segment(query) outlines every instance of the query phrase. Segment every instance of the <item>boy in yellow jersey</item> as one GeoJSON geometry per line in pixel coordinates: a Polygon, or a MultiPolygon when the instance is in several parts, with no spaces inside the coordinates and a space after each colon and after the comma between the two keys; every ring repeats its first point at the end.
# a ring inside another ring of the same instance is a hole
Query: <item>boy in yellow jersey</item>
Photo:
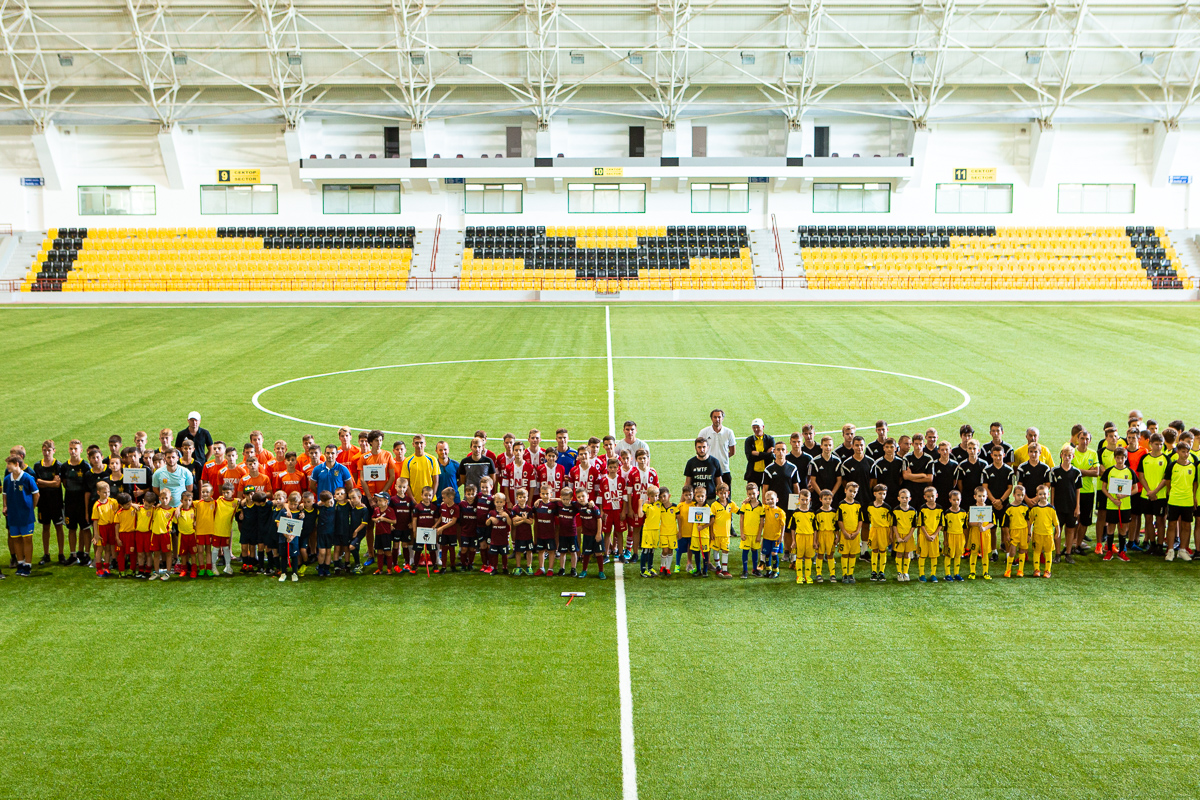
{"type": "Polygon", "coordinates": [[[970,522],[968,526],[969,570],[968,578],[972,580],[976,579],[976,561],[982,561],[983,580],[991,580],[989,572],[989,554],[991,550],[991,543],[992,531],[995,526],[995,514],[994,510],[987,500],[987,489],[982,485],[975,488],[972,510],[981,509],[977,513],[983,515],[984,522],[970,522]]]}
{"type": "Polygon", "coordinates": [[[916,548],[917,522],[918,510],[910,505],[911,496],[908,489],[902,488],[897,492],[898,504],[892,511],[893,526],[891,539],[893,552],[896,560],[897,582],[910,582],[909,570],[913,552],[916,548]]]}
{"type": "Polygon", "coordinates": [[[842,583],[855,584],[854,571],[855,564],[861,549],[861,537],[863,524],[862,507],[856,500],[858,484],[852,481],[844,486],[845,498],[838,508],[839,516],[838,525],[840,545],[842,583]]]}
{"type": "Polygon", "coordinates": [[[1169,464],[1163,480],[1164,484],[1162,491],[1167,500],[1166,559],[1170,561],[1177,557],[1185,561],[1193,560],[1188,550],[1192,524],[1196,509],[1197,476],[1198,472],[1196,461],[1192,458],[1187,443],[1180,441],[1175,447],[1175,457],[1169,464]],[[1178,540],[1178,552],[1173,548],[1178,540]]]}
{"type": "Polygon", "coordinates": [[[117,559],[118,576],[122,576],[125,561],[124,554],[116,544],[117,534],[115,519],[119,506],[118,502],[110,496],[109,484],[105,481],[97,481],[96,486],[97,496],[93,504],[91,516],[97,575],[103,577],[111,576],[109,565],[115,555],[117,559]]]}
{"type": "Polygon", "coordinates": [[[212,496],[212,488],[210,484],[204,482],[200,487],[200,499],[194,502],[197,555],[200,566],[198,574],[203,577],[209,577],[213,576],[211,555],[212,539],[215,532],[215,502],[212,496]]]}
{"type": "Polygon", "coordinates": [[[132,559],[128,559],[128,570],[121,569],[126,563],[128,554],[136,550],[136,523],[139,510],[133,505],[131,495],[125,492],[119,492],[116,497],[118,507],[113,519],[116,525],[115,544],[118,554],[118,565],[120,577],[136,577],[135,564],[132,559]]]}
{"type": "Polygon", "coordinates": [[[761,545],[764,576],[770,578],[779,578],[779,569],[780,548],[784,528],[786,524],[786,516],[784,510],[778,507],[778,495],[773,491],[768,490],[764,495],[765,507],[763,512],[761,534],[761,545]]]}
{"type": "Polygon", "coordinates": [[[966,531],[968,516],[968,512],[960,507],[961,493],[957,490],[952,490],[949,494],[949,508],[944,514],[944,537],[945,541],[944,562],[944,576],[947,581],[963,582],[963,578],[960,573],[961,559],[966,547],[966,531]]]}
{"type": "MultiPolygon", "coordinates": [[[[1165,475],[1174,453],[1165,453],[1163,449],[1164,437],[1158,433],[1153,433],[1148,437],[1149,451],[1143,455],[1137,465],[1136,470],[1139,483],[1142,487],[1140,495],[1140,510],[1145,522],[1147,536],[1145,545],[1141,549],[1151,551],[1157,543],[1165,547],[1170,544],[1173,549],[1173,540],[1168,542],[1166,532],[1167,499],[1165,492],[1165,475]]],[[[1135,518],[1131,536],[1136,550],[1139,537],[1139,530],[1135,518]]]]}
{"type": "Polygon", "coordinates": [[[211,541],[212,552],[214,561],[223,555],[225,560],[225,565],[223,571],[225,575],[233,575],[231,544],[233,521],[240,503],[234,495],[234,486],[226,484],[221,487],[221,496],[215,500],[214,523],[214,531],[211,541]]]}
{"type": "Polygon", "coordinates": [[[1128,481],[1136,485],[1136,477],[1127,464],[1127,450],[1123,447],[1118,447],[1113,455],[1113,465],[1103,471],[1100,477],[1100,490],[1105,499],[1107,532],[1105,542],[1106,549],[1103,560],[1109,561],[1116,557],[1125,562],[1130,560],[1126,552],[1127,536],[1131,515],[1131,490],[1127,484],[1119,490],[1113,481],[1120,480],[1128,481]],[[1114,546],[1114,529],[1118,538],[1119,550],[1114,546]]]}
{"type": "Polygon", "coordinates": [[[175,522],[179,535],[179,556],[181,571],[179,576],[196,578],[198,573],[197,558],[196,512],[193,506],[192,497],[192,492],[185,490],[181,495],[181,503],[175,514],[175,522]]]}
{"type": "Polygon", "coordinates": [[[135,577],[142,579],[152,579],[150,570],[152,537],[151,529],[154,507],[157,503],[157,495],[151,491],[143,493],[141,505],[137,505],[136,533],[137,572],[135,577]]]}
{"type": "Polygon", "coordinates": [[[833,493],[830,489],[820,491],[821,508],[815,514],[816,542],[816,559],[821,564],[815,565],[818,573],[815,577],[815,582],[824,582],[825,565],[828,566],[830,583],[835,580],[834,554],[838,536],[837,532],[838,528],[839,511],[832,507],[833,493]]]}
{"type": "Polygon", "coordinates": [[[1017,483],[1010,497],[1010,505],[1005,509],[1003,525],[1007,542],[1007,559],[1004,577],[1011,578],[1014,559],[1019,553],[1017,577],[1022,577],[1028,549],[1028,520],[1027,513],[1029,509],[1025,502],[1025,492],[1023,487],[1017,483]]]}
{"type": "Polygon", "coordinates": [[[885,572],[887,559],[887,549],[890,543],[894,522],[891,509],[886,505],[887,485],[880,483],[873,488],[874,502],[866,508],[868,527],[868,546],[871,552],[871,582],[886,582],[885,572]]]}
{"type": "Polygon", "coordinates": [[[1054,553],[1057,552],[1061,530],[1056,510],[1049,503],[1050,496],[1049,487],[1042,485],[1037,492],[1037,503],[1027,511],[1029,534],[1032,540],[1033,554],[1034,577],[1050,578],[1054,553]],[[1044,559],[1044,571],[1039,569],[1040,565],[1044,559]]]}
{"type": "Polygon", "coordinates": [[[654,577],[653,557],[660,545],[661,516],[662,508],[658,503],[659,493],[659,487],[651,484],[646,487],[646,501],[642,508],[643,516],[639,556],[639,562],[642,577],[654,577]]]}
{"type": "Polygon", "coordinates": [[[739,508],[740,534],[740,545],[743,569],[741,578],[747,578],[751,575],[759,576],[760,572],[758,567],[759,543],[763,513],[765,508],[759,499],[758,484],[749,481],[746,485],[746,499],[739,508]]]}
{"type": "Polygon", "coordinates": [[[674,572],[679,574],[681,558],[686,554],[686,560],[683,565],[685,570],[690,573],[693,569],[691,555],[691,541],[694,531],[694,524],[688,521],[688,512],[693,504],[693,488],[685,486],[681,491],[681,499],[677,506],[677,516],[679,523],[679,531],[675,556],[674,572]]]}
{"type": "Polygon", "coordinates": [[[808,489],[802,489],[798,495],[798,510],[792,513],[791,524],[793,533],[796,576],[796,583],[812,584],[813,561],[816,554],[816,545],[815,512],[811,510],[811,495],[808,489]]]}
{"type": "Polygon", "coordinates": [[[944,513],[937,505],[937,490],[928,486],[924,491],[925,506],[921,508],[917,516],[917,550],[919,582],[939,582],[936,573],[937,562],[940,555],[939,537],[944,526],[944,513]],[[930,571],[928,579],[925,574],[925,561],[929,562],[930,571]]]}
{"type": "Polygon", "coordinates": [[[728,485],[722,482],[717,486],[717,499],[709,504],[711,517],[710,522],[712,534],[711,548],[715,565],[717,578],[731,578],[728,568],[728,559],[733,517],[739,510],[738,506],[730,502],[728,485]]]}
{"type": "Polygon", "coordinates": [[[171,525],[174,519],[175,510],[170,504],[171,499],[170,490],[164,487],[158,498],[158,505],[154,508],[151,523],[151,544],[150,553],[152,566],[151,581],[156,577],[160,580],[165,581],[169,579],[169,560],[171,552],[171,525]]]}
{"type": "MultiPolygon", "coordinates": [[[[711,515],[710,521],[706,523],[693,523],[690,541],[690,554],[694,563],[693,574],[697,577],[707,577],[709,566],[711,543],[711,515]]],[[[693,488],[693,501],[689,508],[701,508],[708,506],[706,486],[698,485],[693,488]]]]}
{"type": "Polygon", "coordinates": [[[661,550],[661,559],[659,572],[662,577],[670,576],[672,558],[676,550],[679,530],[678,508],[671,503],[670,490],[661,486],[658,490],[659,520],[659,546],[661,550]]]}

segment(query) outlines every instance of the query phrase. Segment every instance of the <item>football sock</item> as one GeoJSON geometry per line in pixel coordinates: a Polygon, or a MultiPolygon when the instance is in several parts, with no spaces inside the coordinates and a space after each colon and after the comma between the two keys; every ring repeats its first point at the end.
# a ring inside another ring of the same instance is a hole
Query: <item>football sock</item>
{"type": "Polygon", "coordinates": [[[919,576],[923,577],[925,574],[925,566],[926,558],[922,557],[918,557],[918,568],[919,576]]]}
{"type": "MultiPolygon", "coordinates": [[[[977,553],[973,550],[972,550],[969,557],[969,572],[972,576],[976,574],[976,565],[978,558],[977,553]]],[[[988,560],[984,559],[985,566],[988,560]]]]}
{"type": "Polygon", "coordinates": [[[504,553],[502,556],[502,565],[504,570],[508,570],[508,554],[504,553]]]}
{"type": "Polygon", "coordinates": [[[953,574],[958,575],[960,571],[961,561],[961,555],[957,553],[953,556],[953,574]]]}
{"type": "Polygon", "coordinates": [[[741,553],[743,572],[747,572],[749,563],[749,550],[742,550],[741,553]]]}
{"type": "Polygon", "coordinates": [[[1127,540],[1127,536],[1119,536],[1119,548],[1122,553],[1126,551],[1127,540]]]}
{"type": "Polygon", "coordinates": [[[1014,563],[1014,559],[1013,555],[1006,555],[1006,571],[1010,571],[1014,563]]]}
{"type": "Polygon", "coordinates": [[[1027,554],[1023,552],[1018,555],[1018,569],[1023,572],[1025,566],[1027,554]]]}
{"type": "Polygon", "coordinates": [[[810,581],[812,577],[813,559],[802,559],[804,573],[804,577],[806,582],[810,581]]]}

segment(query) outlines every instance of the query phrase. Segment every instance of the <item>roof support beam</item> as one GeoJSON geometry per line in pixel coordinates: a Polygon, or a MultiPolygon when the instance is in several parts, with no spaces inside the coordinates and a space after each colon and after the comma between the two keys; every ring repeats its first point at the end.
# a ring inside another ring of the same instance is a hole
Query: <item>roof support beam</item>
{"type": "Polygon", "coordinates": [[[1168,180],[1182,137],[1182,131],[1177,123],[1170,121],[1156,125],[1155,131],[1151,181],[1152,187],[1162,187],[1168,185],[1168,180]]]}
{"type": "Polygon", "coordinates": [[[52,190],[62,190],[62,183],[59,168],[61,162],[60,135],[52,121],[38,124],[32,137],[32,141],[46,188],[52,190]]]}

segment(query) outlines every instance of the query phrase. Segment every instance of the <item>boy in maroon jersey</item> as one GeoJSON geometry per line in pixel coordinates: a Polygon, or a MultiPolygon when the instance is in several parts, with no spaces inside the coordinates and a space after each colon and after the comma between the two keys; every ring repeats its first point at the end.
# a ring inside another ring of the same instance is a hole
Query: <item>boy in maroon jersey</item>
{"type": "Polygon", "coordinates": [[[393,531],[396,523],[396,513],[389,505],[389,497],[385,492],[374,495],[373,502],[372,523],[374,531],[374,544],[376,560],[376,568],[373,574],[388,574],[395,567],[395,558],[392,542],[393,531]]]}
{"type": "Polygon", "coordinates": [[[472,484],[464,484],[463,489],[463,499],[459,504],[459,548],[460,566],[463,571],[469,571],[473,569],[476,548],[478,543],[478,517],[479,509],[475,502],[476,498],[476,487],[472,484]]]}
{"type": "Polygon", "coordinates": [[[412,554],[412,525],[414,504],[408,497],[409,479],[401,478],[396,481],[395,494],[389,499],[389,506],[395,513],[396,520],[393,529],[393,536],[395,540],[394,550],[398,550],[398,559],[393,559],[396,563],[392,570],[396,574],[406,573],[415,574],[409,565],[412,554]]]}
{"type": "Polygon", "coordinates": [[[495,512],[494,494],[500,490],[496,488],[496,484],[491,477],[486,476],[480,479],[478,493],[476,497],[478,544],[482,565],[487,566],[489,560],[490,538],[490,532],[486,525],[486,520],[495,512]]]}
{"type": "MultiPolygon", "coordinates": [[[[647,501],[647,488],[652,485],[658,487],[658,477],[656,471],[649,467],[649,452],[644,449],[638,449],[634,455],[635,465],[625,475],[628,498],[628,507],[626,513],[626,521],[628,532],[626,551],[636,560],[640,549],[642,526],[644,519],[643,506],[647,501]]],[[[622,451],[622,462],[629,452],[622,451]]]]}
{"type": "Polygon", "coordinates": [[[509,534],[512,528],[512,519],[505,509],[507,500],[503,492],[498,492],[490,498],[494,504],[494,508],[486,519],[485,525],[489,532],[489,546],[486,566],[481,571],[491,575],[496,573],[497,558],[503,558],[503,572],[507,575],[508,565],[508,550],[509,534]]]}
{"type": "Polygon", "coordinates": [[[529,503],[530,493],[524,488],[517,488],[516,493],[516,502],[508,509],[511,520],[512,548],[516,556],[516,566],[515,575],[534,574],[532,566],[534,546],[533,536],[534,516],[529,503]],[[524,573],[522,569],[523,558],[526,566],[524,573]]]}
{"type": "Polygon", "coordinates": [[[410,558],[408,564],[410,574],[415,574],[415,567],[418,562],[435,564],[440,569],[440,553],[437,549],[437,545],[415,544],[417,528],[432,528],[436,530],[438,522],[438,508],[434,501],[434,490],[432,486],[425,486],[422,490],[420,501],[412,508],[412,519],[413,545],[410,549],[410,558]]]}
{"type": "Polygon", "coordinates": [[[586,578],[590,558],[595,555],[600,579],[606,579],[604,571],[605,554],[604,539],[601,527],[601,517],[602,513],[585,489],[579,488],[576,492],[577,521],[580,529],[583,556],[581,569],[577,577],[586,578]]]}
{"type": "Polygon", "coordinates": [[[439,506],[437,531],[439,550],[439,565],[436,571],[439,575],[448,568],[452,571],[458,571],[454,549],[458,542],[458,529],[460,514],[460,510],[455,499],[455,489],[447,488],[442,491],[442,501],[439,506]]]}
{"type": "Polygon", "coordinates": [[[572,501],[572,494],[569,488],[563,487],[560,494],[560,498],[551,502],[554,513],[560,576],[565,575],[565,569],[567,554],[571,554],[571,563],[570,576],[577,577],[578,549],[576,530],[576,518],[578,511],[577,504],[572,501]]]}
{"type": "Polygon", "coordinates": [[[603,514],[602,529],[606,545],[606,551],[613,554],[615,559],[621,555],[622,535],[624,531],[624,511],[626,504],[626,492],[624,479],[619,474],[620,467],[618,459],[615,457],[608,460],[606,474],[596,482],[595,489],[600,501],[603,514]]]}
{"type": "Polygon", "coordinates": [[[539,567],[532,575],[536,576],[549,576],[553,574],[555,554],[557,549],[555,525],[555,510],[552,504],[553,499],[549,484],[542,484],[540,488],[540,498],[534,503],[533,513],[536,537],[535,549],[538,553],[539,567]],[[550,568],[546,568],[547,553],[549,554],[550,568]]]}

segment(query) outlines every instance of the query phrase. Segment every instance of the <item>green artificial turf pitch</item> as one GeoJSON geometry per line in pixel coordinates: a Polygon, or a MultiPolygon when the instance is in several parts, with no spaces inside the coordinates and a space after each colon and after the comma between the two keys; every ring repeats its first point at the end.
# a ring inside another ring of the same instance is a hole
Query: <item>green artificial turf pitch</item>
{"type": "MultiPolygon", "coordinates": [[[[480,576],[306,579],[292,586],[261,577],[155,583],[97,580],[88,570],[51,568],[17,581],[5,556],[0,595],[0,743],[8,757],[4,784],[10,797],[431,797],[614,798],[622,795],[614,583],[480,576]],[[557,593],[569,588],[589,593],[566,608],[557,593]]],[[[1196,566],[1135,556],[1134,562],[1061,566],[1053,580],[798,587],[789,580],[626,580],[639,797],[1196,797],[1198,759],[1196,566]]],[[[35,456],[42,438],[102,443],[111,434],[180,426],[191,409],[217,437],[241,443],[253,428],[294,443],[307,431],[334,442],[334,430],[271,416],[250,403],[257,391],[292,378],[389,365],[430,364],[342,374],[289,383],[260,395],[263,407],[306,421],[460,436],[570,427],[574,441],[607,432],[607,348],[602,305],[487,307],[8,308],[0,312],[5,446],[21,443],[35,456]]],[[[677,491],[691,439],[718,405],[740,437],[758,415],[778,437],[811,420],[822,430],[937,415],[971,399],[958,413],[892,429],[905,434],[933,424],[952,441],[960,423],[1005,422],[1010,442],[1035,423],[1054,452],[1077,420],[1095,430],[1136,406],[1158,420],[1200,420],[1200,401],[1178,374],[1192,374],[1200,319],[1191,305],[706,304],[610,307],[616,423],[636,419],[664,483],[677,491]],[[904,373],[952,386],[877,372],[765,362],[798,362],[904,373]]]]}

